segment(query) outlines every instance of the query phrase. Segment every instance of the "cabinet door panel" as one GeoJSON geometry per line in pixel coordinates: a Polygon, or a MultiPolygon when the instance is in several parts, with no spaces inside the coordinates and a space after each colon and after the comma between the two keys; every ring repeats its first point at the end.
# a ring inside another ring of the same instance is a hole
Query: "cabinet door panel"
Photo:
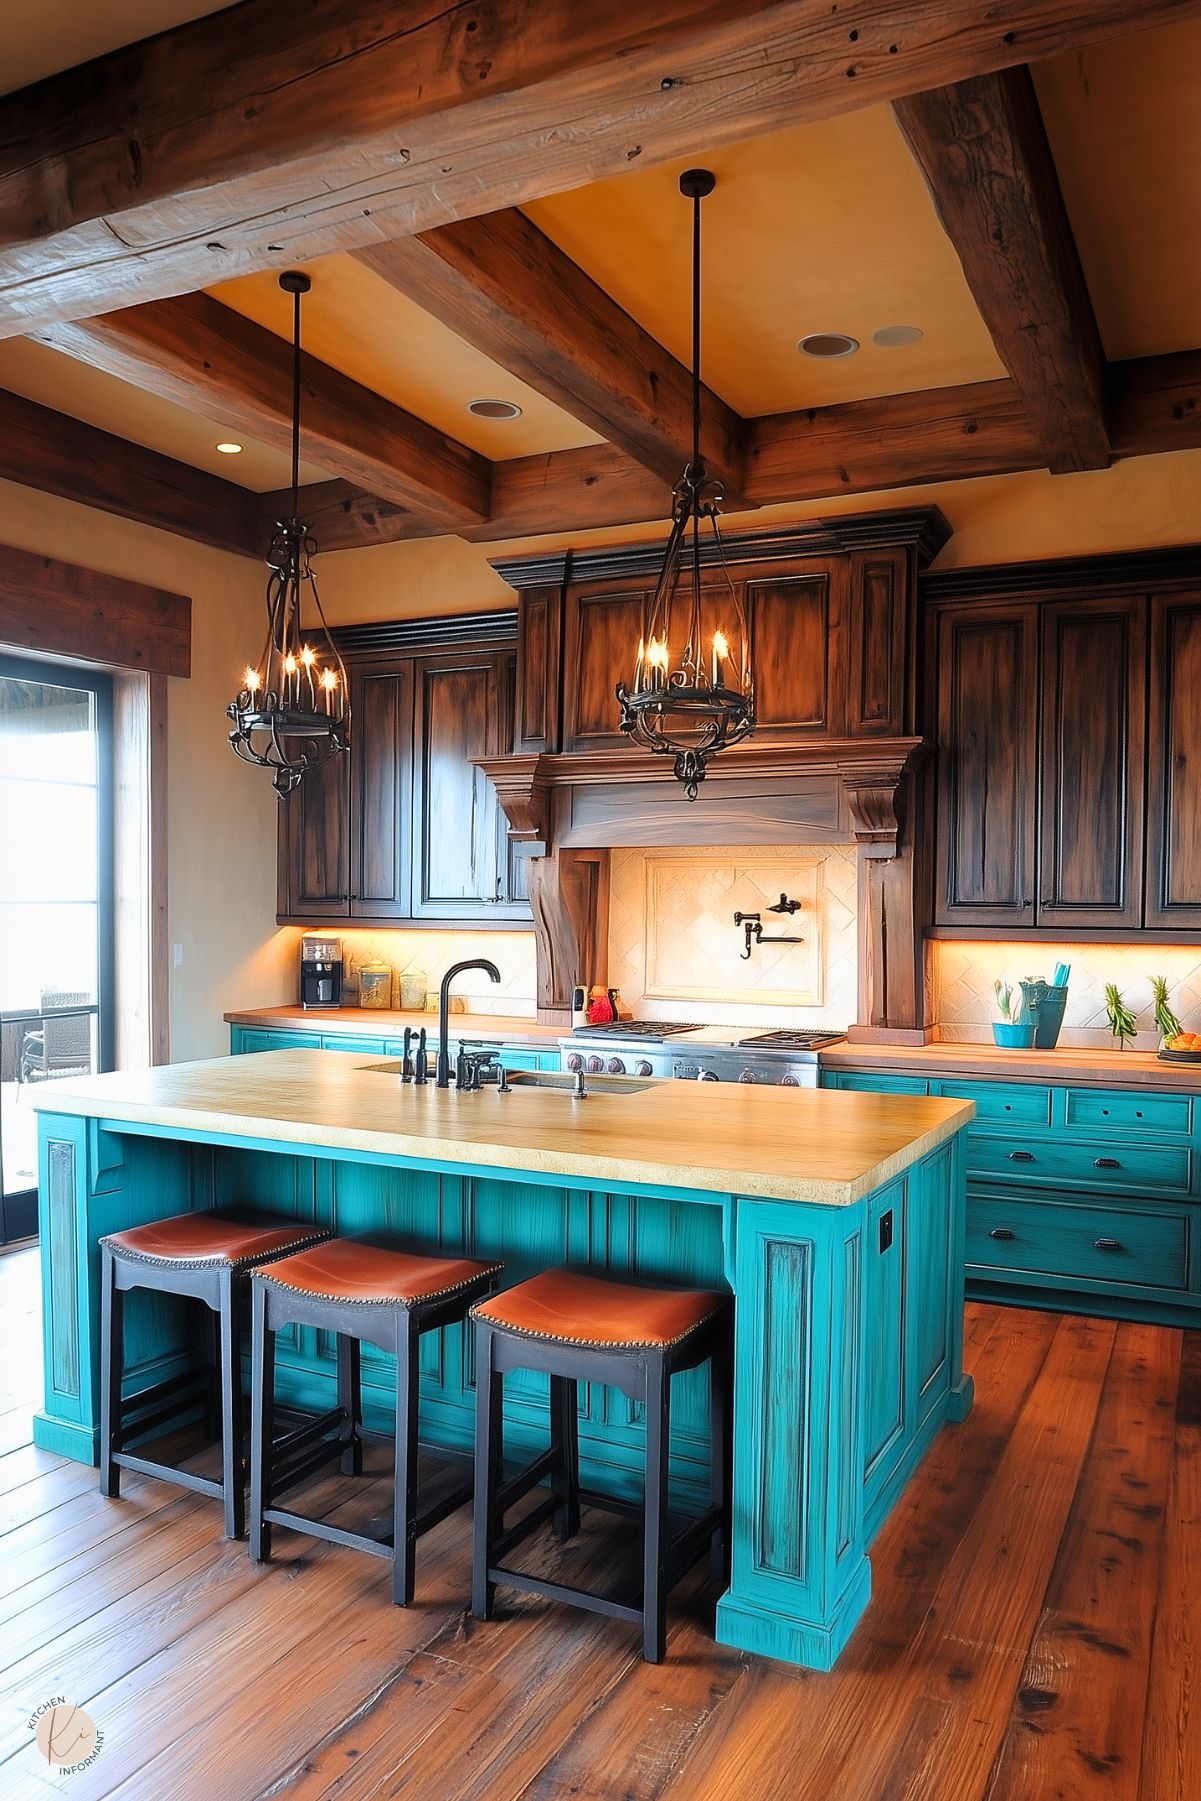
{"type": "Polygon", "coordinates": [[[325,920],[348,917],[350,888],[349,846],[350,756],[345,752],[308,770],[295,790],[280,802],[277,853],[278,881],[278,917],[325,920]]]}
{"type": "Polygon", "coordinates": [[[417,806],[419,847],[415,863],[414,916],[451,916],[466,909],[473,911],[494,898],[496,882],[495,853],[497,835],[495,791],[470,759],[496,753],[497,673],[494,658],[485,656],[419,666],[420,693],[417,708],[417,806]]]}
{"type": "Polygon", "coordinates": [[[411,660],[390,667],[357,672],[352,677],[353,710],[352,879],[351,915],[359,917],[407,917],[410,904],[409,888],[412,786],[411,757],[413,672],[411,660]]]}
{"type": "Polygon", "coordinates": [[[1146,890],[1146,924],[1151,927],[1194,929],[1201,927],[1201,808],[1198,804],[1198,784],[1201,779],[1201,596],[1159,596],[1153,600],[1148,805],[1148,864],[1146,890]]]}
{"type": "Polygon", "coordinates": [[[938,795],[936,925],[984,924],[1010,928],[1034,923],[1035,784],[1038,677],[1036,614],[1031,605],[1008,608],[947,609],[939,616],[938,795]]]}
{"type": "Polygon", "coordinates": [[[824,735],[841,729],[841,709],[835,693],[842,638],[841,623],[837,617],[830,572],[796,578],[749,581],[745,590],[756,700],[757,738],[824,735]]]}
{"type": "Polygon", "coordinates": [[[638,644],[644,633],[644,617],[651,590],[602,591],[574,593],[568,596],[564,668],[564,749],[570,751],[609,747],[627,742],[618,725],[619,716],[615,690],[618,680],[632,680],[638,644]]]}
{"type": "Polygon", "coordinates": [[[1145,663],[1144,600],[1135,596],[1110,602],[1066,602],[1045,607],[1042,616],[1042,738],[1040,763],[1041,819],[1038,914],[1039,924],[1136,927],[1141,921],[1145,663]]]}

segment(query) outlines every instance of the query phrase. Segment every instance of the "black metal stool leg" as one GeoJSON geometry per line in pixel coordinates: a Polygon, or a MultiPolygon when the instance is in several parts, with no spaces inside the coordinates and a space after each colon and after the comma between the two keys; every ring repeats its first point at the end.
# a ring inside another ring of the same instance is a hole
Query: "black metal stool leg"
{"type": "Polygon", "coordinates": [[[717,1522],[710,1543],[710,1572],[718,1579],[728,1582],[730,1573],[730,1547],[729,1514],[732,1476],[732,1324],[723,1321],[709,1363],[710,1407],[710,1504],[717,1512],[717,1522]]]}
{"type": "Polygon", "coordinates": [[[205,1433],[210,1442],[216,1442],[222,1435],[222,1348],[220,1312],[211,1310],[204,1305],[205,1329],[208,1341],[210,1380],[205,1406],[205,1433]]]}
{"type": "Polygon", "coordinates": [[[116,1286],[116,1264],[112,1251],[106,1246],[103,1251],[102,1270],[101,1323],[100,1493],[114,1499],[120,1494],[120,1467],[113,1461],[114,1453],[122,1449],[121,1434],[123,1354],[123,1293],[116,1286]]]}
{"type": "Polygon", "coordinates": [[[479,1621],[492,1618],[496,1586],[488,1578],[500,1525],[497,1497],[503,1478],[503,1378],[493,1367],[491,1328],[483,1320],[476,1322],[476,1372],[477,1400],[475,1450],[475,1485],[473,1551],[472,1614],[479,1621]]]}
{"type": "Polygon", "coordinates": [[[550,1382],[551,1442],[556,1455],[551,1481],[552,1492],[563,1502],[554,1517],[554,1530],[557,1538],[565,1542],[578,1532],[580,1523],[578,1457],[578,1391],[576,1379],[551,1375],[550,1382]]]}
{"type": "Polygon", "coordinates": [[[646,1465],[643,1579],[643,1655],[647,1662],[658,1663],[664,1659],[666,1638],[666,1586],[663,1553],[667,1540],[668,1461],[670,1434],[670,1380],[662,1354],[648,1358],[646,1381],[646,1465]]]}
{"type": "Polygon", "coordinates": [[[361,1354],[359,1341],[342,1332],[336,1336],[337,1352],[337,1402],[344,1415],[338,1438],[346,1447],[339,1462],[342,1474],[358,1477],[362,1474],[362,1453],[361,1354]]]}
{"type": "Polygon", "coordinates": [[[396,1605],[407,1606],[412,1600],[415,1577],[416,1513],[419,1430],[419,1338],[409,1309],[399,1309],[397,1324],[396,1427],[395,1443],[393,1569],[393,1600],[396,1605]]]}
{"type": "Polygon", "coordinates": [[[267,1293],[261,1282],[253,1281],[252,1286],[251,1325],[251,1463],[249,1555],[254,1562],[267,1562],[271,1553],[271,1526],[262,1516],[272,1500],[271,1466],[274,1423],[275,1334],[267,1328],[267,1293]]]}
{"type": "Polygon", "coordinates": [[[241,1349],[242,1301],[244,1290],[241,1278],[231,1270],[222,1276],[220,1313],[222,1405],[222,1479],[226,1538],[239,1540],[245,1532],[245,1510],[241,1349]]]}

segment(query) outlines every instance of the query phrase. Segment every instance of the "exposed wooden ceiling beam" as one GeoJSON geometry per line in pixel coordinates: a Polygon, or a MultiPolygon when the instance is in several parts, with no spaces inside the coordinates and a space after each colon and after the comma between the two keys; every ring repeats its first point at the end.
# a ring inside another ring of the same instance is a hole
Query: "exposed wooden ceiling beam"
{"type": "Polygon", "coordinates": [[[221,549],[262,556],[267,542],[258,532],[260,496],[244,488],[7,391],[0,391],[0,477],[221,549]]]}
{"type": "Polygon", "coordinates": [[[124,49],[0,100],[0,336],[210,285],[220,278],[423,230],[695,150],[939,86],[1201,11],[1201,0],[1005,0],[913,0],[905,7],[850,10],[817,0],[610,0],[432,7],[405,0],[248,0],[243,4],[124,49]]]}
{"type": "Polygon", "coordinates": [[[1201,449],[1201,349],[1183,352],[1133,360],[1111,365],[1109,372],[1111,427],[1118,453],[1127,457],[1179,449],[1201,449]]]}
{"type": "MultiPolygon", "coordinates": [[[[142,305],[76,323],[60,322],[37,333],[40,342],[278,448],[290,447],[292,348],[283,339],[202,293],[142,305]]],[[[337,371],[306,356],[303,362],[302,426],[304,455],[395,504],[420,509],[449,530],[486,519],[490,508],[490,464],[476,453],[337,371]]]]}
{"type": "MultiPolygon", "coordinates": [[[[691,378],[690,373],[518,209],[510,208],[358,252],[360,261],[501,366],[669,483],[675,483],[692,448],[691,378]]],[[[710,473],[718,477],[731,499],[743,496],[742,420],[715,393],[702,390],[701,451],[710,473]]]]}
{"type": "Polygon", "coordinates": [[[897,100],[893,109],[928,184],[936,208],[1003,363],[1015,383],[1037,433],[1048,465],[1054,473],[1104,467],[1111,456],[1105,417],[1104,360],[1101,340],[1028,68],[1012,68],[897,100]]]}

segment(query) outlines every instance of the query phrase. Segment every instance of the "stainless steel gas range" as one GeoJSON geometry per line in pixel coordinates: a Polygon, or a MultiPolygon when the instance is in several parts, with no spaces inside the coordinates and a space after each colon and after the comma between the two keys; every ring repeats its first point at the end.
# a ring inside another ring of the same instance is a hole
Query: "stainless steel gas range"
{"type": "Polygon", "coordinates": [[[580,1027],[560,1040],[562,1067],[574,1072],[715,1081],[734,1081],[798,1087],[818,1086],[818,1050],[841,1040],[844,1034],[834,1031],[776,1030],[768,1031],[701,1026],[677,1022],[626,1020],[599,1026],[580,1027]]]}

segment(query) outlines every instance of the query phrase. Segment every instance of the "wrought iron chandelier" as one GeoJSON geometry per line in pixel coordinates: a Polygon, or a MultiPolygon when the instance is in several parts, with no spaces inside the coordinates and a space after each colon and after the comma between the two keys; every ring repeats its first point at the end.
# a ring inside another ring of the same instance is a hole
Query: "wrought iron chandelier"
{"type": "Polygon", "coordinates": [[[713,191],[716,177],[706,169],[689,169],[680,176],[680,192],[692,202],[692,455],[673,493],[672,524],[657,585],[645,613],[632,686],[617,684],[621,728],[639,747],[674,758],[674,774],[685,786],[688,800],[695,800],[710,758],[747,737],[755,727],[755,705],[746,614],[726,565],[717,513],[723,494],[719,483],[708,474],[700,450],[701,393],[700,356],[701,201],[713,191]],[[722,583],[702,591],[702,566],[715,561],[722,583]],[[702,522],[711,527],[714,554],[702,552],[702,522]],[[672,662],[672,646],[682,642],[677,661],[672,662]]]}
{"type": "Polygon", "coordinates": [[[299,465],[301,381],[301,297],[311,289],[311,279],[300,271],[286,271],[279,276],[280,288],[293,296],[291,503],[289,517],[279,520],[267,554],[267,635],[258,663],[246,666],[241,689],[225,711],[233,723],[229,743],[241,759],[272,770],[274,786],[281,797],[293,791],[308,769],[348,749],[350,709],[345,668],[326,623],[311,562],[318,546],[299,514],[299,465]],[[305,633],[301,620],[302,595],[309,589],[319,626],[305,633]]]}

